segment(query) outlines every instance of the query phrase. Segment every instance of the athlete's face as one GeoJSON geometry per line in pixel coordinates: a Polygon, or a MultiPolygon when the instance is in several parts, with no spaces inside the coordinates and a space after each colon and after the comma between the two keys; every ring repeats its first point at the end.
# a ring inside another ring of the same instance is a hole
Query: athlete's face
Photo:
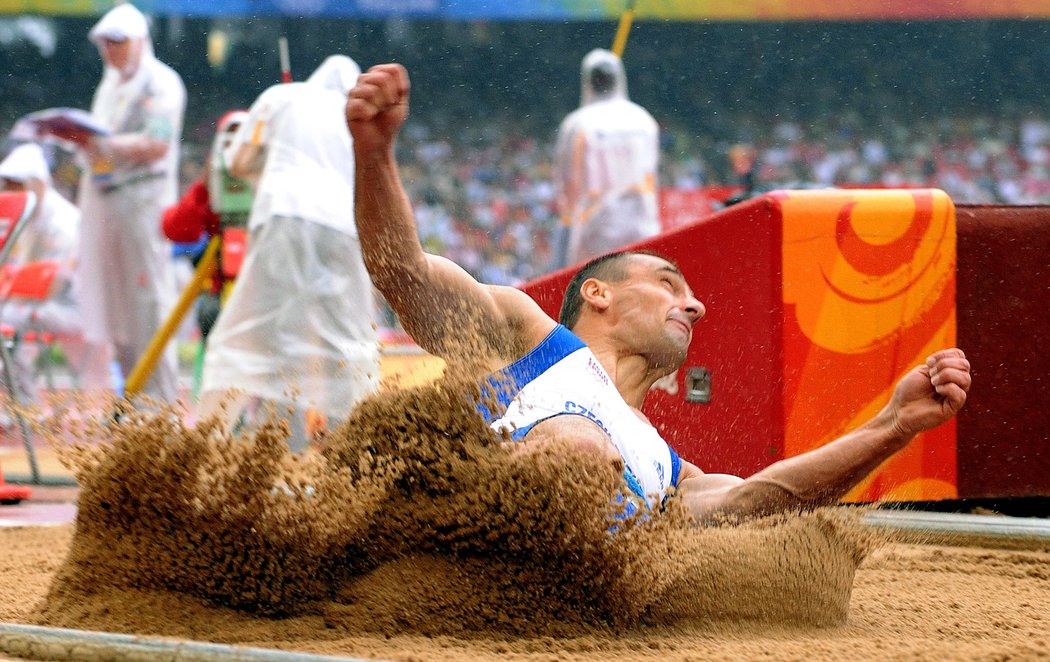
{"type": "Polygon", "coordinates": [[[704,305],[696,299],[681,272],[671,263],[661,258],[644,254],[628,256],[627,279],[613,285],[613,305],[617,308],[620,336],[632,348],[648,358],[653,367],[676,369],[684,362],[692,337],[692,327],[706,312],[704,305]]]}

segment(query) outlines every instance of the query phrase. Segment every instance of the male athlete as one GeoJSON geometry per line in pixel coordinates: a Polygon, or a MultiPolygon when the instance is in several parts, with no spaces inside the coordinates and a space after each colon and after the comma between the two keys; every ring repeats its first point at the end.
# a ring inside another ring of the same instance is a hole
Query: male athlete
{"type": "Polygon", "coordinates": [[[393,141],[408,114],[409,78],[403,66],[385,63],[363,74],[349,94],[345,117],[353,137],[355,161],[355,216],[367,269],[407,330],[424,349],[453,361],[463,347],[479,347],[481,366],[512,386],[506,409],[489,415],[491,425],[528,445],[568,438],[580,453],[598,453],[623,459],[627,487],[650,507],[657,507],[672,486],[700,523],[726,516],[750,517],[833,504],[876,467],[905,446],[919,433],[950,420],[964,404],[971,381],[969,362],[958,348],[938,351],[902,378],[885,408],[859,428],[818,449],[776,463],[746,479],[722,474],[709,474],[677,456],[640,411],[652,383],[677,369],[684,362],[695,324],[706,312],[674,264],[650,253],[629,252],[600,257],[584,266],[568,287],[559,323],[549,318],[529,296],[515,288],[481,285],[453,262],[422,251],[409,201],[400,182],[393,141]]]}

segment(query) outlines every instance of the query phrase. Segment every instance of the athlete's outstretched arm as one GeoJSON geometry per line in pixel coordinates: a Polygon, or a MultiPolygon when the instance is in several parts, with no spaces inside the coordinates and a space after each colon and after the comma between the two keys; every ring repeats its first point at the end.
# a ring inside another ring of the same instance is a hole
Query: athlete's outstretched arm
{"type": "Polygon", "coordinates": [[[920,432],[931,429],[951,419],[963,407],[971,382],[970,365],[961,349],[946,349],[931,355],[924,364],[913,369],[897,384],[890,402],[872,419],[857,429],[821,447],[800,455],[780,461],[746,479],[722,475],[705,475],[693,465],[686,466],[678,486],[682,497],[694,516],[701,522],[715,521],[724,516],[753,517],[784,511],[810,509],[835,503],[883,462],[904,447],[920,432]]]}
{"type": "Polygon", "coordinates": [[[403,66],[396,64],[377,65],[361,75],[349,95],[345,116],[352,136],[355,161],[355,216],[365,263],[374,283],[394,309],[405,328],[422,347],[443,357],[464,347],[456,341],[465,340],[476,348],[479,340],[501,356],[509,355],[508,346],[531,341],[534,335],[546,332],[531,327],[554,324],[528,296],[516,289],[482,285],[452,261],[423,252],[411,206],[401,182],[394,152],[395,139],[409,112],[409,78],[403,66]],[[528,337],[521,338],[523,328],[528,337]]]}

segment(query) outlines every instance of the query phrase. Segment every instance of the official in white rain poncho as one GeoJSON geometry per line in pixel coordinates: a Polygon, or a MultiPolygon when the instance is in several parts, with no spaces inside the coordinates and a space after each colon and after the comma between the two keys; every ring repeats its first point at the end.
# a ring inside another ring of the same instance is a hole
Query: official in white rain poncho
{"type": "Polygon", "coordinates": [[[201,387],[201,417],[217,413],[230,388],[240,392],[225,411],[231,422],[239,419],[251,425],[267,413],[264,403],[279,405],[279,415],[287,416],[292,433],[288,446],[296,452],[308,445],[306,414],[311,409],[324,415],[330,428],[378,385],[378,343],[372,285],[362,259],[353,215],[354,171],[351,141],[344,117],[346,95],[361,71],[349,57],[337,55],[327,58],[306,82],[276,85],[266,90],[254,103],[226,153],[232,174],[245,179],[259,178],[250,216],[247,254],[233,290],[208,338],[201,387]]]}
{"type": "Polygon", "coordinates": [[[657,200],[657,172],[659,156],[659,130],[655,120],[643,107],[629,100],[623,62],[613,52],[595,48],[583,59],[581,67],[581,106],[564,118],[559,128],[555,155],[555,182],[562,225],[560,241],[556,242],[555,268],[574,264],[660,233],[657,200]]]}
{"type": "MultiPolygon", "coordinates": [[[[180,76],[154,57],[146,18],[130,4],[122,4],[109,11],[90,31],[89,38],[98,46],[104,62],[104,73],[90,109],[95,120],[111,132],[108,136],[66,136],[81,145],[86,167],[80,182],[78,203],[83,216],[79,275],[85,335],[89,341],[112,344],[123,374],[127,376],[174,305],[176,292],[170,243],[162,235],[160,223],[162,211],[176,200],[180,138],[186,94],[180,76]]],[[[174,348],[170,347],[160,358],[142,392],[152,397],[170,401],[177,397],[177,374],[174,348]]]]}
{"type": "MultiPolygon", "coordinates": [[[[38,202],[32,217],[16,239],[6,265],[15,268],[47,263],[56,267],[49,283],[36,282],[49,285],[45,296],[11,296],[0,303],[0,318],[22,336],[30,333],[54,335],[79,382],[79,387],[88,389],[109,387],[109,347],[92,345],[84,341],[80,309],[73,277],[79,246],[81,215],[78,209],[53,188],[50,170],[40,145],[29,143],[16,147],[0,164],[0,180],[3,190],[12,191],[28,190],[36,194],[38,202]]],[[[33,365],[41,346],[32,342],[19,342],[15,356],[14,374],[20,393],[33,399],[33,365]]]]}

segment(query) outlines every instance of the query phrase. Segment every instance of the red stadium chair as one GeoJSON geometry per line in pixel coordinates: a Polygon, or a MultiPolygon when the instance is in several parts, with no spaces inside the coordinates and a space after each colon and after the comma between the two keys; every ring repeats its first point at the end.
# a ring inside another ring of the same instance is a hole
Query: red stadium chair
{"type": "MultiPolygon", "coordinates": [[[[32,308],[43,304],[53,295],[56,278],[62,267],[58,261],[38,261],[17,267],[7,266],[0,270],[0,307],[10,302],[18,302],[28,305],[32,308]]],[[[0,324],[0,336],[13,355],[20,344],[27,343],[39,345],[42,351],[41,358],[41,367],[47,379],[47,388],[54,391],[54,382],[51,366],[52,347],[60,340],[59,334],[47,329],[34,328],[33,321],[24,327],[17,329],[9,324],[0,324]]]]}
{"type": "Polygon", "coordinates": [[[20,267],[5,267],[0,274],[0,300],[20,299],[34,301],[43,301],[51,297],[55,277],[59,273],[61,266],[58,261],[39,261],[26,264],[20,267]]]}
{"type": "MultiPolygon", "coordinates": [[[[15,241],[31,218],[36,206],[36,196],[31,192],[0,192],[0,267],[5,266],[15,241]]],[[[19,422],[34,481],[40,479],[31,442],[28,425],[21,411],[21,406],[13,380],[11,355],[8,349],[6,341],[0,341],[0,358],[2,358],[4,379],[16,418],[19,422]]],[[[0,471],[0,504],[15,504],[29,497],[31,493],[28,487],[11,485],[5,482],[0,471]]]]}

